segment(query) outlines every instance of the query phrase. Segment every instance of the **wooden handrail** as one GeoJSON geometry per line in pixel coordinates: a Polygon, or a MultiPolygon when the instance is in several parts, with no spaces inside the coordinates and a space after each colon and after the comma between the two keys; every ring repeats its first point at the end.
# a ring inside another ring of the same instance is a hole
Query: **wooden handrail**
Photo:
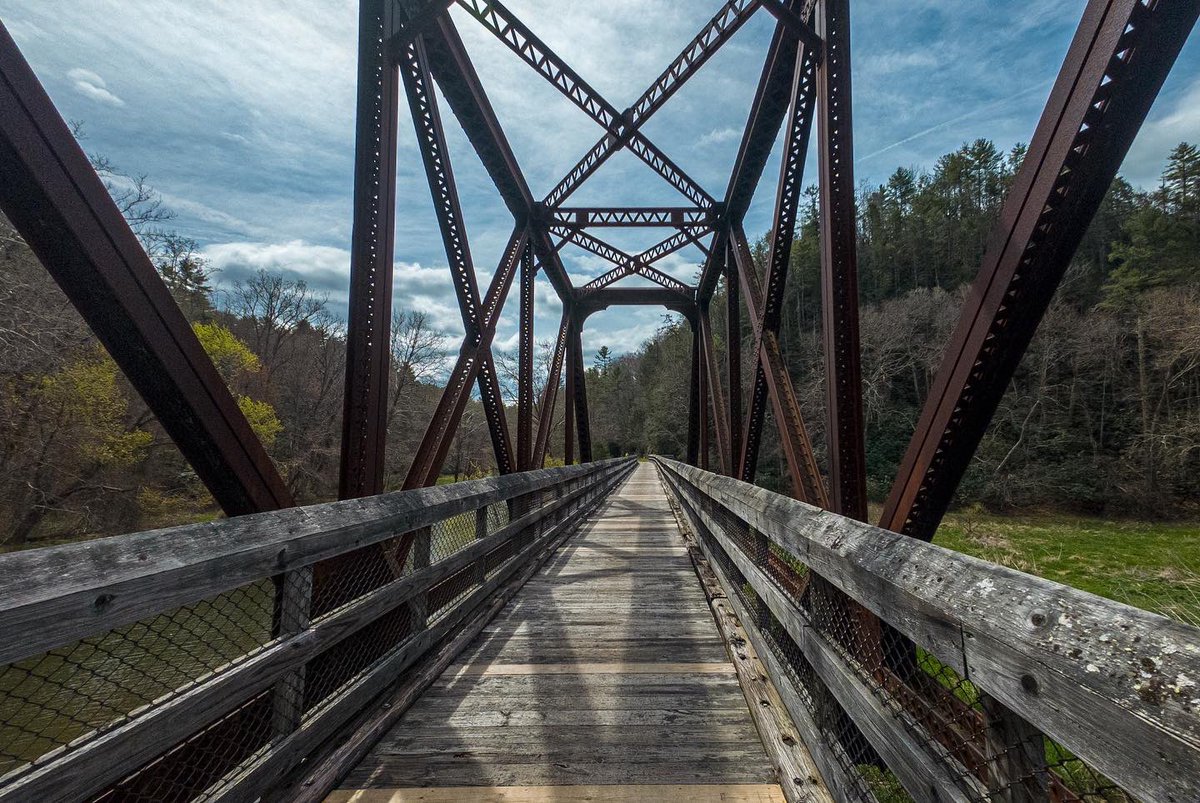
{"type": "Polygon", "coordinates": [[[351,678],[326,701],[213,790],[222,799],[253,799],[389,685],[434,645],[447,638],[527,563],[575,526],[582,511],[597,503],[634,467],[634,460],[619,459],[245,517],[207,525],[192,525],[0,557],[0,581],[23,569],[36,578],[24,594],[13,594],[11,584],[0,599],[0,624],[17,644],[3,645],[10,655],[36,655],[28,641],[52,647],[169,610],[183,604],[344,553],[498,503],[517,499],[518,517],[491,534],[481,533],[454,552],[362,594],[293,631],[287,632],[110,726],[0,778],[0,800],[73,800],[99,793],[225,715],[263,694],[321,654],[464,571],[471,571],[476,589],[441,610],[433,624],[421,625],[363,673],[351,678]],[[473,566],[520,537],[515,547],[490,576],[477,574],[473,566]],[[52,595],[55,568],[65,569],[59,596],[52,595]],[[108,600],[90,612],[79,601],[108,600]],[[544,491],[541,504],[529,506],[529,495],[544,491]],[[49,627],[50,634],[31,632],[29,627],[49,627]]]}
{"type": "MultiPolygon", "coordinates": [[[[844,656],[808,622],[808,615],[722,532],[720,524],[699,509],[702,499],[719,504],[926,650],[965,679],[1132,794],[1152,800],[1200,800],[1200,629],[1139,609],[840,516],[748,484],[666,459],[655,458],[674,493],[715,537],[755,591],[815,665],[827,661],[861,691],[877,698],[881,690],[865,688],[844,656]]],[[[886,724],[884,715],[898,726],[905,713],[855,711],[852,704],[847,710],[882,756],[898,750],[886,740],[903,737],[903,728],[886,724]]],[[[934,781],[925,767],[913,768],[913,777],[924,775],[924,790],[934,781]]],[[[896,756],[898,778],[913,758],[896,756]]]]}
{"type": "Polygon", "coordinates": [[[125,625],[164,611],[395,537],[479,508],[599,473],[622,461],[617,459],[555,469],[546,469],[325,504],[301,507],[0,555],[0,631],[7,635],[0,643],[0,664],[10,663],[71,641],[125,625]]]}

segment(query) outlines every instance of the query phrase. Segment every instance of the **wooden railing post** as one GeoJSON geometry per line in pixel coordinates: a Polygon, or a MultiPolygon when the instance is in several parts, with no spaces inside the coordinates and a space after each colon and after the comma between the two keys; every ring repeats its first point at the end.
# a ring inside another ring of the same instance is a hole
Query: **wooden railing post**
{"type": "MultiPolygon", "coordinates": [[[[277,601],[276,606],[278,620],[275,634],[277,638],[283,639],[307,629],[311,623],[311,609],[313,586],[313,566],[307,566],[283,574],[276,586],[277,601]]],[[[276,685],[272,695],[272,733],[276,736],[283,736],[293,732],[299,727],[303,716],[306,670],[303,665],[284,676],[276,685]]]]}
{"type": "MultiPolygon", "coordinates": [[[[425,527],[415,531],[412,547],[413,572],[429,567],[431,563],[431,527],[425,527]]],[[[428,592],[424,590],[413,598],[409,605],[411,615],[412,629],[413,633],[426,629],[428,622],[428,592]]]]}
{"type": "MultiPolygon", "coordinates": [[[[488,508],[485,506],[476,510],[475,515],[475,532],[476,540],[481,540],[487,537],[488,533],[488,508]]],[[[487,555],[485,554],[480,556],[476,563],[475,579],[477,585],[481,585],[486,581],[487,563],[487,555]]]]}
{"type": "Polygon", "coordinates": [[[980,700],[985,716],[985,755],[989,759],[987,767],[989,799],[1006,803],[1045,803],[1050,799],[1049,774],[1046,758],[1044,736],[1038,729],[986,693],[980,693],[980,700]]]}

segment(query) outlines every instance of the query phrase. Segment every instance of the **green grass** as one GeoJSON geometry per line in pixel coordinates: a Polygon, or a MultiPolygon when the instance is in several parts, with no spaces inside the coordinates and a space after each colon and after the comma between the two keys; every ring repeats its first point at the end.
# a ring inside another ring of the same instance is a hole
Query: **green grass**
{"type": "Polygon", "coordinates": [[[1051,514],[1000,517],[971,509],[949,514],[936,535],[936,544],[1200,626],[1200,523],[1167,523],[1097,519],[1051,514]]]}

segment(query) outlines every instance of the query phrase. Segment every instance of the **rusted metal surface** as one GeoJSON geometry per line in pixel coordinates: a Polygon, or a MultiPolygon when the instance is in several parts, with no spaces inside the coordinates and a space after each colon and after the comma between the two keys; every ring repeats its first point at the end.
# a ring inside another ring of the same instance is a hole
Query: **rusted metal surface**
{"type": "Polygon", "coordinates": [[[294,504],[282,479],[142,247],[6,29],[0,24],[0,193],[0,206],[127,376],[227,515],[269,511],[294,504]]]}
{"type": "Polygon", "coordinates": [[[822,314],[827,393],[827,438],[829,458],[830,502],[834,511],[863,521],[867,514],[865,445],[858,316],[857,241],[852,127],[849,0],[818,0],[816,17],[818,31],[824,45],[823,56],[816,68],[820,204],[822,314]]]}
{"type": "Polygon", "coordinates": [[[990,244],[887,500],[880,526],[926,540],[931,539],[1079,243],[1200,12],[1197,0],[1090,0],[1028,150],[990,238],[990,244]]]}
{"type": "Polygon", "coordinates": [[[344,499],[376,494],[383,490],[388,378],[394,231],[397,116],[400,78],[390,52],[383,44],[399,28],[396,6],[388,0],[361,0],[359,12],[359,50],[354,203],[339,497],[344,499]]]}
{"type": "Polygon", "coordinates": [[[518,470],[525,471],[533,468],[534,338],[535,267],[531,246],[527,245],[522,254],[520,274],[520,294],[518,348],[518,395],[517,454],[518,470]]]}

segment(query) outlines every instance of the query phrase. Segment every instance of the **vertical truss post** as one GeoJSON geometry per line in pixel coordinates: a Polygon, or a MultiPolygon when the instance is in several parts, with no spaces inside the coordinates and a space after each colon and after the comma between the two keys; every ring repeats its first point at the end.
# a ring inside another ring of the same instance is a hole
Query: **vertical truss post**
{"type": "Polygon", "coordinates": [[[548,450],[553,424],[568,336],[569,320],[568,311],[564,309],[546,382],[539,411],[538,430],[534,453],[533,468],[543,468],[548,450]]]}
{"type": "Polygon", "coordinates": [[[1197,0],[1090,0],[1025,157],[1002,208],[977,277],[942,362],[885,507],[880,526],[930,541],[1075,251],[1200,12],[1197,0]]]}
{"type": "Polygon", "coordinates": [[[851,110],[851,78],[849,0],[820,0],[817,6],[817,30],[824,43],[824,55],[817,69],[818,129],[819,142],[822,314],[827,386],[827,436],[830,464],[830,494],[833,511],[860,520],[867,519],[864,427],[859,340],[855,196],[851,110]]]}
{"type": "Polygon", "coordinates": [[[725,259],[724,270],[726,293],[726,363],[729,393],[728,398],[729,467],[727,473],[731,476],[738,476],[736,462],[742,450],[743,435],[742,428],[742,395],[741,308],[736,264],[732,257],[730,249],[726,244],[721,258],[725,259]]]}
{"type": "Polygon", "coordinates": [[[686,463],[699,467],[700,435],[700,410],[702,402],[701,396],[702,354],[697,323],[692,320],[692,339],[689,392],[686,463]]]}
{"type": "Polygon", "coordinates": [[[575,411],[575,424],[578,436],[580,464],[593,461],[593,454],[589,413],[586,392],[586,372],[581,337],[584,320],[584,316],[576,312],[572,313],[571,334],[573,361],[570,373],[574,376],[573,389],[573,404],[575,411]]]}
{"type": "Polygon", "coordinates": [[[708,375],[709,365],[707,346],[702,328],[698,325],[693,337],[698,343],[699,369],[696,376],[699,401],[697,408],[698,420],[698,467],[704,470],[709,470],[710,449],[709,438],[710,416],[709,412],[710,392],[708,375]]]}
{"type": "MultiPolygon", "coordinates": [[[[704,387],[703,395],[708,397],[701,409],[702,416],[708,417],[711,409],[711,428],[717,442],[718,457],[722,473],[733,476],[732,458],[729,443],[728,419],[726,419],[724,393],[721,385],[719,362],[716,355],[709,312],[708,304],[703,302],[699,305],[698,316],[703,362],[701,377],[704,387]]],[[[701,426],[701,438],[707,441],[707,427],[701,426]]],[[[706,454],[703,444],[701,450],[702,457],[706,454]]]]}
{"type": "Polygon", "coordinates": [[[353,226],[339,497],[345,499],[377,494],[383,491],[391,308],[396,166],[396,135],[399,89],[398,72],[385,43],[394,27],[395,4],[389,0],[360,0],[359,43],[353,226]]]}
{"type": "Polygon", "coordinates": [[[575,428],[576,397],[575,388],[577,375],[575,370],[576,352],[578,347],[574,335],[574,316],[571,311],[564,312],[566,330],[565,349],[565,369],[566,373],[564,393],[564,463],[569,466],[575,462],[575,428]]]}
{"type": "Polygon", "coordinates": [[[536,269],[533,261],[532,244],[528,244],[522,255],[520,281],[519,318],[517,458],[518,470],[525,471],[533,468],[533,422],[534,326],[534,298],[536,269]]]}

